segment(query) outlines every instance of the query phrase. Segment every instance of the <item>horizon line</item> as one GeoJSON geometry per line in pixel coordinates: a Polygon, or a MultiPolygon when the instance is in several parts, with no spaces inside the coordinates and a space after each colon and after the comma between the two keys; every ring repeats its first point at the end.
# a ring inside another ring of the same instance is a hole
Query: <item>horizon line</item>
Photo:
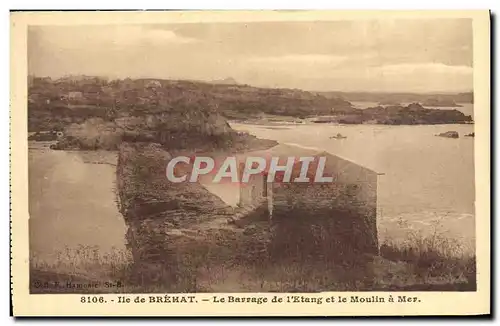
{"type": "MultiPolygon", "coordinates": [[[[312,90],[303,88],[289,87],[260,86],[244,83],[237,82],[234,84],[221,84],[219,85],[236,86],[248,86],[256,88],[273,89],[280,89],[299,90],[314,93],[357,93],[380,94],[390,94],[394,95],[398,94],[425,95],[455,94],[474,93],[474,90],[450,91],[431,91],[427,92],[407,91],[397,91],[393,92],[387,91],[377,91],[355,90],[312,90]]],[[[103,75],[83,74],[68,74],[57,77],[46,75],[44,76],[32,74],[28,74],[28,77],[41,78],[49,78],[55,80],[71,77],[85,76],[86,77],[100,78],[112,80],[122,80],[126,79],[139,80],[146,80],[151,79],[155,80],[178,81],[197,82],[201,83],[214,84],[218,81],[223,81],[227,79],[237,80],[232,77],[228,77],[210,80],[190,79],[186,78],[182,79],[160,78],[156,77],[115,77],[103,75]]]]}

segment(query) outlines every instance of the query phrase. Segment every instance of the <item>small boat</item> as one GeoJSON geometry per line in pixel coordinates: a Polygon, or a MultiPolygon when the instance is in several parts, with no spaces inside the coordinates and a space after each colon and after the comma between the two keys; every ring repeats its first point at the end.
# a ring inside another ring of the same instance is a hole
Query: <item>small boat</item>
{"type": "Polygon", "coordinates": [[[475,133],[473,132],[469,134],[464,135],[466,136],[464,137],[475,137],[475,133]]]}
{"type": "Polygon", "coordinates": [[[329,139],[344,139],[348,137],[341,135],[339,132],[337,135],[329,137],[331,138],[329,139]]]}

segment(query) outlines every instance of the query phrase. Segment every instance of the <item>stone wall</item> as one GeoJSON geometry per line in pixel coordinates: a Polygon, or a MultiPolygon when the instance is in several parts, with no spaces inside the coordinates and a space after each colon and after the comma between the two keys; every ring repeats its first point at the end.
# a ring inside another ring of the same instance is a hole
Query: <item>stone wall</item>
{"type": "Polygon", "coordinates": [[[133,259],[130,269],[130,280],[132,284],[156,288],[160,284],[167,284],[171,292],[200,291],[196,283],[199,276],[210,266],[227,265],[230,269],[233,265],[252,266],[260,266],[267,262],[267,247],[269,236],[269,221],[258,217],[263,214],[260,210],[242,211],[228,206],[218,197],[207,190],[199,183],[170,183],[165,176],[165,167],[171,155],[158,145],[152,144],[122,143],[118,154],[117,175],[117,188],[120,210],[124,217],[128,228],[126,237],[133,259]],[[229,222],[239,215],[238,224],[229,222]]]}
{"type": "MultiPolygon", "coordinates": [[[[257,175],[252,175],[249,180],[249,181],[244,183],[240,183],[239,192],[240,190],[240,205],[245,206],[249,205],[253,205],[260,201],[263,196],[264,192],[265,177],[259,174],[257,175]]],[[[268,187],[267,182],[265,187],[268,187]]]]}
{"type": "MultiPolygon", "coordinates": [[[[272,222],[274,233],[271,253],[278,259],[288,259],[302,261],[309,259],[315,260],[338,261],[351,260],[363,254],[374,254],[378,252],[378,245],[376,229],[376,202],[367,201],[364,194],[367,184],[347,184],[338,182],[325,184],[294,184],[286,183],[273,185],[273,201],[272,222]]],[[[371,184],[370,189],[375,188],[371,184]]]]}
{"type": "Polygon", "coordinates": [[[298,183],[282,182],[264,183],[265,175],[252,175],[248,183],[241,184],[240,191],[240,205],[245,206],[253,205],[266,195],[272,226],[274,232],[272,244],[277,259],[289,259],[302,261],[309,258],[314,260],[321,259],[330,260],[347,259],[364,254],[378,254],[377,213],[377,173],[352,162],[330,154],[324,153],[327,158],[326,165],[327,175],[334,177],[332,183],[298,183]],[[263,190],[267,186],[267,193],[263,190]]]}

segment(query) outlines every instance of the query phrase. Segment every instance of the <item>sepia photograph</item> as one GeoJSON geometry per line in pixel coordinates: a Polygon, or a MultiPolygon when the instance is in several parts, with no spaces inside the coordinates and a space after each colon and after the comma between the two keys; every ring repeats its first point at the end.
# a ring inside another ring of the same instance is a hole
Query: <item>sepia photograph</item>
{"type": "MultiPolygon", "coordinates": [[[[477,116],[489,117],[489,98],[477,93],[474,17],[399,16],[366,15],[361,18],[337,15],[335,19],[215,20],[180,22],[173,20],[111,23],[29,24],[26,28],[26,65],[24,102],[27,169],[26,199],[30,295],[149,294],[148,302],[188,301],[196,299],[176,295],[226,293],[222,298],[208,296],[212,302],[259,303],[252,293],[287,293],[287,302],[323,304],[314,294],[330,292],[346,296],[349,303],[385,303],[390,292],[410,292],[401,302],[412,302],[413,293],[478,292],[477,237],[483,237],[489,247],[488,233],[477,234],[477,220],[489,223],[489,215],[477,216],[478,168],[476,141],[477,116]]],[[[489,119],[482,136],[489,138],[489,119]]]]}

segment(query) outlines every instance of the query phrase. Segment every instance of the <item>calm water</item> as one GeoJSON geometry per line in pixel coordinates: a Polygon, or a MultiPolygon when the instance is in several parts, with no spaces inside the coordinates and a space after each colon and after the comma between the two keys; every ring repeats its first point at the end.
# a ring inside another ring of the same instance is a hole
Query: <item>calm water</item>
{"type": "Polygon", "coordinates": [[[439,233],[457,239],[467,247],[472,248],[475,236],[474,203],[475,199],[474,178],[474,138],[462,136],[475,130],[473,125],[396,126],[368,125],[337,125],[319,124],[284,126],[279,129],[260,125],[232,124],[235,129],[248,132],[258,137],[276,140],[282,143],[288,143],[323,149],[385,174],[379,176],[378,193],[378,223],[381,240],[386,238],[397,239],[407,236],[408,229],[418,232],[433,232],[436,228],[439,233]],[[436,138],[435,134],[455,129],[460,135],[460,139],[436,138]],[[328,139],[338,133],[348,137],[342,140],[328,139]]]}
{"type": "MultiPolygon", "coordinates": [[[[30,253],[39,261],[51,264],[58,264],[64,258],[82,251],[82,247],[92,249],[86,251],[92,254],[94,248],[98,250],[100,256],[112,255],[118,252],[125,251],[125,238],[126,226],[123,218],[119,212],[115,200],[114,188],[115,176],[115,167],[108,164],[90,164],[86,153],[59,151],[55,151],[41,148],[43,144],[30,142],[29,157],[29,209],[30,253]]],[[[116,154],[103,152],[107,161],[116,160],[116,154]]],[[[96,154],[90,153],[91,158],[96,154]]]]}

